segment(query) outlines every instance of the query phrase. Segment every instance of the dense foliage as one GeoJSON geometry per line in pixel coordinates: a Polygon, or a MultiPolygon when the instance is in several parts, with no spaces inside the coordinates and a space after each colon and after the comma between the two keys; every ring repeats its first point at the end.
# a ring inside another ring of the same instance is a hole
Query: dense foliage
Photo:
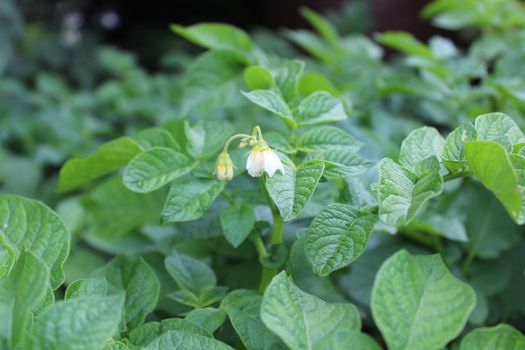
{"type": "Polygon", "coordinates": [[[0,3],[0,73],[0,190],[0,349],[352,349],[405,349],[525,349],[525,241],[521,224],[525,223],[525,53],[525,6],[518,0],[433,1],[422,12],[438,27],[458,31],[467,44],[461,48],[445,37],[432,37],[427,45],[406,32],[381,32],[372,39],[357,33],[341,35],[329,21],[309,9],[301,12],[316,31],[290,30],[279,34],[257,33],[252,36],[227,24],[172,25],[173,32],[205,50],[197,56],[167,54],[164,73],[152,74],[141,68],[131,54],[90,42],[71,47],[35,25],[26,24],[9,1],[0,3]],[[402,54],[386,61],[383,48],[394,49],[402,54]]]}

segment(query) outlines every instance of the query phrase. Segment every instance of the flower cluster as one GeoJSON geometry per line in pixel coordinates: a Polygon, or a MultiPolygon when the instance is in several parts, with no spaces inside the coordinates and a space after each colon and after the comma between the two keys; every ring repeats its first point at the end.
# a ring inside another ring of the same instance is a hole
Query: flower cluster
{"type": "Polygon", "coordinates": [[[226,141],[223,151],[218,156],[215,169],[215,174],[220,181],[230,181],[233,177],[233,163],[228,153],[228,148],[231,142],[236,139],[242,138],[239,147],[243,148],[249,145],[252,147],[247,159],[246,167],[248,174],[254,177],[260,177],[266,172],[268,176],[272,177],[278,171],[284,175],[284,167],[279,157],[268,145],[264,140],[260,129],[258,126],[254,128],[252,135],[238,134],[231,137],[226,141]]]}

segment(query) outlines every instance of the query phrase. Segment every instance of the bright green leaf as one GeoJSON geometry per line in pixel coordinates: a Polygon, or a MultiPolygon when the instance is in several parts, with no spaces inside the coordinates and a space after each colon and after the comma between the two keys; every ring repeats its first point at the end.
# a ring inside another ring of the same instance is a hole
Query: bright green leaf
{"type": "Polygon", "coordinates": [[[335,270],[339,269],[349,264],[356,259],[365,251],[366,245],[371,235],[374,226],[377,220],[376,216],[371,214],[363,213],[346,204],[333,203],[321,211],[313,220],[308,230],[305,247],[306,256],[313,267],[314,273],[321,276],[326,276],[335,270]]]}
{"type": "Polygon", "coordinates": [[[255,90],[248,92],[243,92],[244,96],[246,96],[250,101],[271,112],[275,114],[281,118],[287,124],[292,127],[296,127],[297,124],[288,106],[280,94],[272,90],[255,90]]]}
{"type": "Polygon", "coordinates": [[[464,151],[464,142],[469,141],[475,141],[477,138],[477,131],[471,123],[465,123],[451,132],[446,138],[441,157],[444,164],[449,170],[453,172],[457,171],[464,166],[466,161],[464,151]]]}
{"type": "Polygon", "coordinates": [[[499,324],[498,326],[479,328],[472,331],[464,337],[458,350],[491,350],[495,349],[516,350],[525,350],[525,336],[511,326],[504,324],[499,324]]]}
{"type": "Polygon", "coordinates": [[[142,348],[144,350],[164,350],[169,349],[192,350],[233,350],[233,348],[226,344],[214,339],[197,334],[181,331],[168,331],[153,341],[148,345],[142,348]]]}
{"type": "Polygon", "coordinates": [[[173,251],[165,260],[165,266],[167,270],[176,282],[179,288],[193,292],[197,294],[206,289],[214,287],[217,282],[215,274],[211,268],[205,263],[193,257],[173,251]]]}
{"type": "Polygon", "coordinates": [[[129,335],[129,339],[131,343],[137,346],[145,346],[164,334],[169,331],[182,331],[201,335],[207,337],[211,337],[210,333],[198,326],[186,320],[178,318],[170,318],[157,322],[148,322],[133,330],[129,335]]]}
{"type": "Polygon", "coordinates": [[[143,130],[135,135],[134,138],[139,144],[145,150],[155,147],[163,147],[168,148],[179,151],[180,147],[170,132],[166,129],[158,127],[154,127],[143,130]]]}
{"type": "Polygon", "coordinates": [[[252,206],[246,205],[233,205],[223,209],[220,215],[220,223],[224,234],[226,238],[234,247],[238,247],[248,236],[253,228],[255,223],[255,214],[252,206]]]}
{"type": "Polygon", "coordinates": [[[208,158],[215,155],[223,146],[227,138],[234,132],[234,128],[230,123],[224,122],[219,123],[207,121],[208,122],[200,122],[192,126],[188,124],[185,125],[185,133],[188,140],[187,149],[188,153],[195,158],[200,159],[208,158]]]}
{"type": "Polygon", "coordinates": [[[304,152],[311,152],[331,150],[333,149],[338,150],[343,150],[356,153],[362,146],[362,143],[353,138],[353,137],[341,129],[333,126],[321,126],[312,129],[300,136],[297,141],[297,148],[304,152]]]}
{"type": "Polygon", "coordinates": [[[243,76],[246,84],[249,90],[262,90],[271,89],[275,83],[271,72],[266,67],[262,66],[250,66],[244,70],[243,76]]]}
{"type": "Polygon", "coordinates": [[[417,40],[412,34],[406,32],[394,31],[390,31],[382,33],[377,36],[377,40],[382,44],[393,48],[401,51],[407,54],[416,56],[432,61],[435,59],[431,49],[417,40]]]}
{"type": "Polygon", "coordinates": [[[347,119],[347,115],[344,107],[341,101],[324,91],[319,91],[313,93],[300,102],[298,109],[300,120],[299,125],[309,125],[329,122],[333,122],[347,119]]]}
{"type": "Polygon", "coordinates": [[[418,350],[422,349],[435,350],[441,349],[461,332],[476,302],[475,292],[471,287],[459,280],[450,273],[439,255],[422,256],[409,254],[406,250],[401,250],[385,261],[377,274],[372,293],[371,307],[373,316],[376,323],[391,350],[418,350]]]}
{"type": "Polygon", "coordinates": [[[429,127],[422,127],[411,132],[403,141],[401,147],[399,158],[399,163],[410,169],[412,169],[421,161],[432,156],[434,156],[439,159],[443,150],[444,142],[443,138],[435,128],[429,127]]]}
{"type": "Polygon", "coordinates": [[[517,124],[508,116],[502,113],[492,113],[483,115],[477,117],[475,121],[475,128],[477,132],[477,141],[493,141],[498,143],[505,147],[506,150],[511,151],[513,145],[518,143],[525,142],[525,136],[517,124]]]}

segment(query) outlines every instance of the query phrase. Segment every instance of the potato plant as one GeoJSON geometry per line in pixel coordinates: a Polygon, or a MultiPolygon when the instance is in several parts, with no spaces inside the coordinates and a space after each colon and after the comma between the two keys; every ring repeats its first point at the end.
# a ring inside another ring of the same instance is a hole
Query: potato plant
{"type": "MultiPolygon", "coordinates": [[[[128,61],[119,72],[123,78],[101,88],[99,103],[116,114],[128,112],[126,127],[113,126],[119,134],[89,154],[71,158],[61,167],[56,185],[58,200],[55,211],[41,201],[14,194],[0,195],[0,349],[204,349],[284,349],[433,350],[525,349],[525,243],[522,226],[525,222],[525,72],[521,66],[525,55],[525,10],[519,1],[503,0],[464,1],[433,0],[423,11],[438,26],[477,34],[469,47],[460,50],[451,40],[434,36],[427,45],[404,32],[377,33],[375,41],[357,33],[343,36],[322,16],[306,8],[302,13],[316,31],[286,31],[282,34],[304,52],[289,47],[294,56],[281,55],[232,25],[212,23],[170,27],[177,34],[204,49],[181,73],[173,76],[175,88],[151,78],[128,61]],[[144,92],[125,97],[119,95],[142,80],[152,83],[144,92]],[[402,55],[390,61],[384,59],[381,45],[401,51],[402,55]],[[139,116],[157,111],[163,115],[144,121],[139,116]],[[153,91],[173,92],[159,98],[153,91]]],[[[118,54],[105,50],[106,58],[118,54]]]]}

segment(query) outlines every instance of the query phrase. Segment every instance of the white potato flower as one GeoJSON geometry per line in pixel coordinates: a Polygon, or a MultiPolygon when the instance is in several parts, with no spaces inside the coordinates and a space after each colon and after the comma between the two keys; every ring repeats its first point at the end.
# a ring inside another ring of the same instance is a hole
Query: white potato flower
{"type": "Polygon", "coordinates": [[[284,176],[284,167],[280,159],[277,154],[270,149],[266,143],[260,143],[256,144],[250,152],[247,161],[246,168],[249,174],[254,177],[260,177],[265,171],[271,178],[275,173],[276,171],[280,171],[284,176]]]}

